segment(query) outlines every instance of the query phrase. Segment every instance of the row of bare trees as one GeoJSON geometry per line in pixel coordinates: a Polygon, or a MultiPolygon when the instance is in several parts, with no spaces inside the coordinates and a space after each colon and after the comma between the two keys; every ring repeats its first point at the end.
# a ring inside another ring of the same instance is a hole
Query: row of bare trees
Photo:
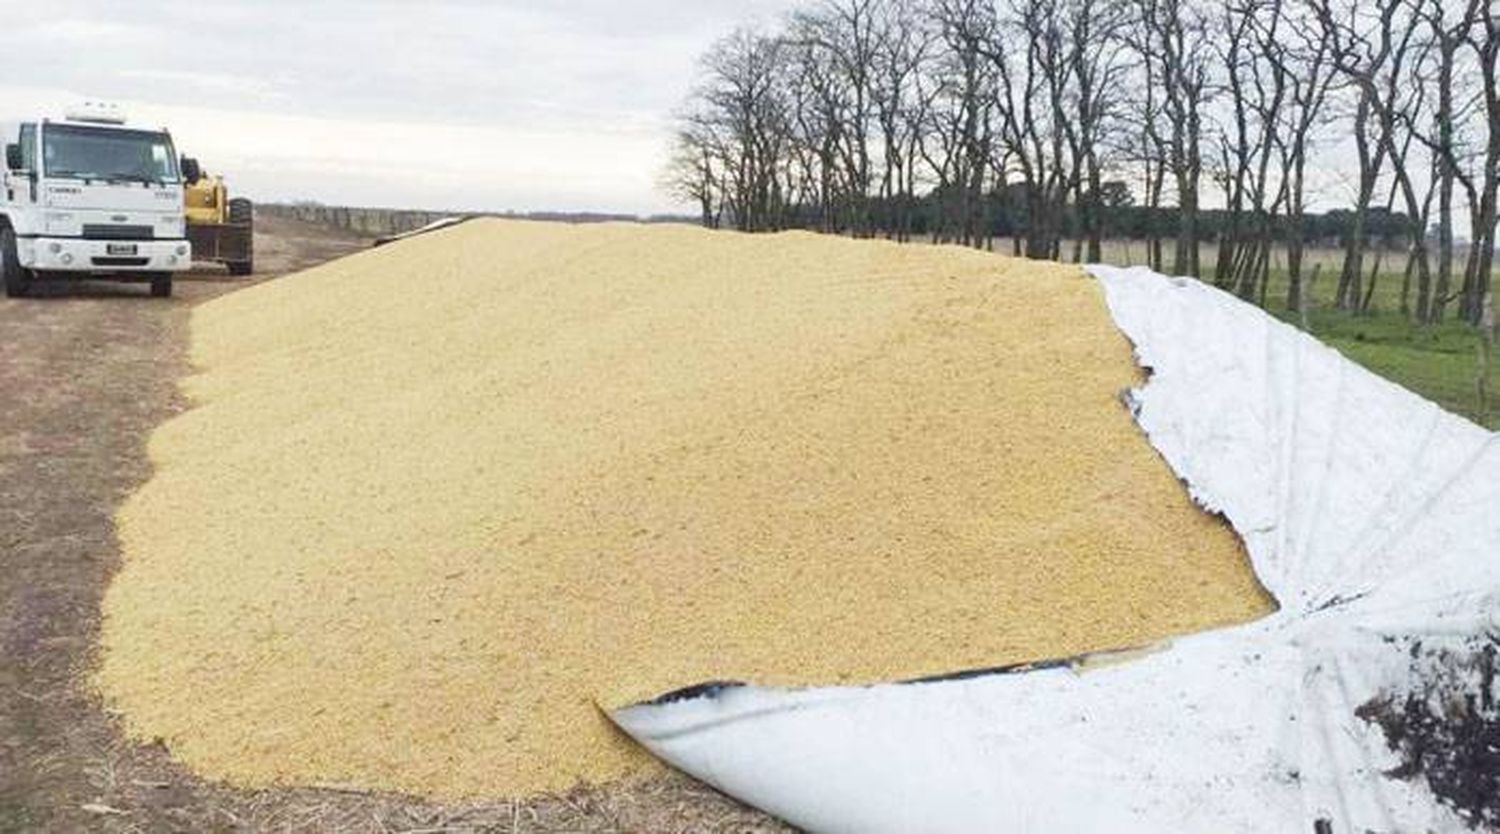
{"type": "Polygon", "coordinates": [[[992,246],[997,211],[1016,221],[1013,252],[1033,258],[1100,260],[1112,183],[1129,181],[1143,209],[1174,218],[1171,230],[1152,229],[1145,242],[1150,265],[1202,277],[1264,304],[1273,265],[1284,252],[1289,309],[1304,302],[1308,219],[1318,173],[1346,175],[1350,218],[1334,300],[1345,310],[1367,309],[1381,273],[1402,274],[1401,308],[1421,322],[1436,321],[1453,309],[1470,322],[1479,321],[1493,268],[1500,170],[1500,0],[813,0],[773,32],[739,29],[718,42],[704,55],[702,80],[682,111],[667,185],[700,207],[704,222],[755,231],[805,227],[860,236],[913,237],[917,207],[926,207],[934,238],[975,246],[992,246]],[[1383,213],[1403,216],[1409,243],[1403,258],[1370,246],[1367,222],[1383,213]],[[1205,203],[1222,213],[1213,263],[1202,263],[1205,203]],[[1468,228],[1473,245],[1459,247],[1459,228],[1468,228]]]}

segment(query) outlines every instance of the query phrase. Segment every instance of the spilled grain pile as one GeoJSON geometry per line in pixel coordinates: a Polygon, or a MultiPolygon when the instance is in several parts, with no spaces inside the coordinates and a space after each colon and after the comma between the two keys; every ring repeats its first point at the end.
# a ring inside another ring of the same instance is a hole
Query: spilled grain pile
{"type": "Polygon", "coordinates": [[[1127,644],[1254,616],[1266,606],[1232,533],[1196,509],[1116,400],[1139,376],[1093,282],[1077,270],[944,247],[902,246],[796,234],[754,237],[681,228],[476,221],[243,291],[201,307],[194,316],[192,355],[201,372],[184,383],[196,407],[158,429],[149,445],[157,473],[118,514],[126,564],[107,594],[99,686],[135,736],[162,739],[193,769],[242,784],[343,782],[447,797],[521,794],[648,771],[654,766],[610,728],[593,704],[616,704],[711,678],[816,684],[903,678],[1127,644]]]}

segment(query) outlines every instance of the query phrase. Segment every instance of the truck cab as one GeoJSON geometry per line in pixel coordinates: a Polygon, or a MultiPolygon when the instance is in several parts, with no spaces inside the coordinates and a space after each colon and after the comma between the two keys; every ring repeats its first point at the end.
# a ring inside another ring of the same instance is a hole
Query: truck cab
{"type": "Polygon", "coordinates": [[[0,125],[0,143],[5,147],[4,170],[0,174],[0,272],[7,296],[25,295],[34,281],[64,278],[100,278],[150,283],[152,296],[170,296],[173,274],[191,268],[192,257],[185,231],[183,177],[172,138],[166,130],[130,127],[116,109],[101,104],[69,111],[63,120],[43,119],[0,125]]]}

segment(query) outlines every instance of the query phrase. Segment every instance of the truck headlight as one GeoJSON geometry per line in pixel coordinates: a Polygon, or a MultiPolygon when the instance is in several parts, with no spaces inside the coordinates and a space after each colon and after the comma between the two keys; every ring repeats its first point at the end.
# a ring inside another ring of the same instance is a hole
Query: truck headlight
{"type": "Polygon", "coordinates": [[[62,250],[62,246],[59,242],[53,241],[48,246],[48,250],[53,254],[59,254],[62,250]]]}
{"type": "Polygon", "coordinates": [[[67,265],[71,264],[73,260],[73,256],[70,254],[63,254],[60,259],[63,264],[67,265]]]}
{"type": "Polygon", "coordinates": [[[188,253],[188,247],[185,243],[176,247],[176,254],[179,256],[186,256],[188,253]]]}

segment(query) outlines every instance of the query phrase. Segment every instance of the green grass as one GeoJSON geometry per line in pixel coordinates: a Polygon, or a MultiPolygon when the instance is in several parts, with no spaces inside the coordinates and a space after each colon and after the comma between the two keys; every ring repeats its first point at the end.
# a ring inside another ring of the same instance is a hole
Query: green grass
{"type": "MultiPolygon", "coordinates": [[[[1479,401],[1477,384],[1480,337],[1476,329],[1451,321],[1426,328],[1415,327],[1398,313],[1379,313],[1361,317],[1337,310],[1321,310],[1309,314],[1309,331],[1354,361],[1454,412],[1492,429],[1500,428],[1500,410],[1492,407],[1484,414],[1479,401]]],[[[1489,384],[1492,391],[1500,381],[1493,373],[1489,384]]]]}

